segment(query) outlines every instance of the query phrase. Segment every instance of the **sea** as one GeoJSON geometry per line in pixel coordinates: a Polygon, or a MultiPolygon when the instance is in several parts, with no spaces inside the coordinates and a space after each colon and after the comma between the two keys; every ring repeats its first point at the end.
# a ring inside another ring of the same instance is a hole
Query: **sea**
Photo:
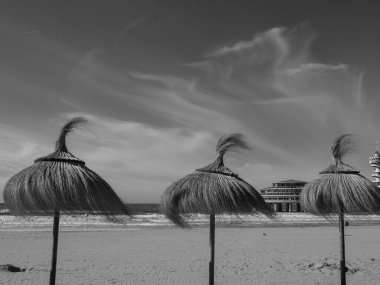
{"type": "MultiPolygon", "coordinates": [[[[138,230],[149,229],[157,227],[177,227],[160,212],[160,208],[158,204],[127,204],[132,211],[132,217],[127,217],[119,216],[118,222],[111,222],[102,216],[86,214],[67,215],[63,214],[60,218],[60,231],[83,231],[138,230]]],[[[238,216],[234,215],[226,214],[216,216],[216,227],[304,227],[327,226],[337,226],[337,217],[329,217],[328,219],[302,212],[281,212],[273,219],[267,217],[261,214],[257,215],[243,214],[238,216]]],[[[0,231],[52,231],[53,218],[49,216],[12,216],[2,203],[0,206],[0,231]]],[[[346,226],[369,225],[380,225],[380,216],[376,215],[345,215],[346,226]]],[[[207,227],[209,223],[209,216],[202,214],[188,214],[185,218],[188,223],[192,228],[201,227],[207,227]]]]}

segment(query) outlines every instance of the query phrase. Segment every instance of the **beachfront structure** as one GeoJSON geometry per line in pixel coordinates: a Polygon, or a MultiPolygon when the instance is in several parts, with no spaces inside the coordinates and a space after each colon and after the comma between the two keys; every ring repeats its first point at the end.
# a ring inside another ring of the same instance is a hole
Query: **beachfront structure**
{"type": "Polygon", "coordinates": [[[374,173],[372,175],[372,177],[374,177],[373,181],[380,189],[380,152],[377,150],[376,149],[374,156],[370,157],[369,160],[371,167],[375,168],[374,169],[374,173]]]}
{"type": "Polygon", "coordinates": [[[308,182],[290,179],[273,183],[271,187],[263,188],[260,192],[262,196],[265,200],[271,206],[274,211],[279,212],[302,212],[300,201],[300,196],[302,189],[306,184],[308,182]]]}

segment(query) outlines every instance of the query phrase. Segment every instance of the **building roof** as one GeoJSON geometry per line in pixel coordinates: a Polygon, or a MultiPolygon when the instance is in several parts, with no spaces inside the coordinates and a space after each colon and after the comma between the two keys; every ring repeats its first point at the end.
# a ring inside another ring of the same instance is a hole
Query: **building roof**
{"type": "MultiPolygon", "coordinates": [[[[279,182],[274,182],[273,185],[276,184],[291,184],[296,185],[305,184],[308,182],[299,180],[291,179],[287,179],[289,180],[277,181],[279,182]]],[[[270,186],[262,189],[259,191],[268,190],[274,190],[282,188],[282,186],[270,186]]],[[[285,190],[288,187],[284,187],[285,190]]]]}
{"type": "Polygon", "coordinates": [[[286,184],[304,184],[308,183],[306,181],[302,181],[293,179],[289,179],[287,180],[286,180],[275,182],[277,185],[277,183],[286,184]]]}

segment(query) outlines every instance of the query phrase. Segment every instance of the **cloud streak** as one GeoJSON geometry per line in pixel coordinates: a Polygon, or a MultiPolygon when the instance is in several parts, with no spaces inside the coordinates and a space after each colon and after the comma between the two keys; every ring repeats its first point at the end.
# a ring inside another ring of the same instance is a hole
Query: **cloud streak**
{"type": "MultiPolygon", "coordinates": [[[[244,178],[260,188],[266,186],[276,180],[292,178],[307,180],[313,178],[317,172],[330,162],[329,145],[334,138],[345,132],[352,132],[372,139],[371,134],[377,130],[378,114],[367,110],[371,102],[365,95],[363,83],[364,75],[345,63],[333,63],[319,62],[312,50],[316,35],[306,24],[293,28],[277,27],[255,34],[251,40],[244,40],[221,47],[199,56],[199,60],[178,65],[175,72],[166,67],[161,73],[147,72],[151,63],[142,60],[138,67],[125,64],[133,60],[125,53],[126,61],[120,61],[112,47],[93,47],[69,64],[58,65],[67,73],[67,87],[50,90],[30,83],[17,84],[23,81],[12,74],[6,74],[10,80],[3,80],[8,89],[18,94],[17,100],[25,103],[24,120],[35,112],[34,129],[36,134],[30,136],[27,128],[17,130],[17,117],[5,107],[3,116],[16,119],[12,124],[0,126],[7,130],[1,134],[2,148],[0,155],[5,166],[0,169],[1,177],[5,178],[37,157],[48,153],[52,150],[46,140],[67,119],[79,114],[84,115],[95,122],[95,132],[73,138],[73,153],[84,159],[88,165],[107,179],[128,202],[157,202],[160,194],[172,180],[212,161],[216,142],[220,135],[236,132],[244,133],[254,149],[246,156],[230,156],[228,162],[244,178]],[[47,107],[40,102],[48,102],[49,111],[43,111],[47,107]]],[[[54,52],[55,61],[62,56],[62,63],[72,59],[72,52],[65,50],[54,52]]],[[[137,28],[143,19],[127,26],[126,30],[137,28]]],[[[8,96],[6,106],[16,105],[12,96],[8,96]]]]}

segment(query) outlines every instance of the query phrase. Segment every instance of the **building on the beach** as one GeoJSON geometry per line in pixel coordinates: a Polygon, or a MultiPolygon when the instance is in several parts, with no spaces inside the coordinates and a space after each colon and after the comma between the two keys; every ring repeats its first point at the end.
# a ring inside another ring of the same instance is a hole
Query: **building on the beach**
{"type": "Polygon", "coordinates": [[[374,156],[373,156],[369,158],[370,165],[374,168],[374,172],[372,175],[374,178],[373,182],[379,187],[380,187],[380,152],[377,150],[376,149],[374,156]]]}
{"type": "Polygon", "coordinates": [[[291,179],[273,183],[271,187],[263,188],[260,192],[265,201],[272,206],[274,211],[279,212],[299,212],[303,211],[301,208],[300,199],[300,195],[303,187],[308,182],[291,179]]]}

